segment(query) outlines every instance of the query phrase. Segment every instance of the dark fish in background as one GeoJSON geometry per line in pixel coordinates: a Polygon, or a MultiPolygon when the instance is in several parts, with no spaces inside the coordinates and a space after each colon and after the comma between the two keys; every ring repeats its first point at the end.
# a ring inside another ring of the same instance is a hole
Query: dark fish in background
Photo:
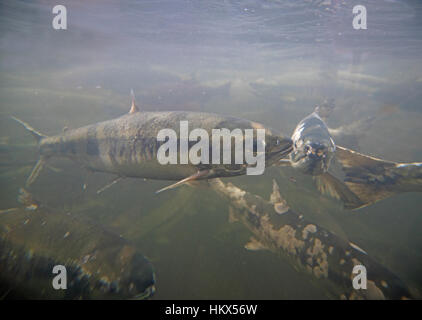
{"type": "Polygon", "coordinates": [[[31,194],[22,189],[18,200],[24,203],[24,207],[4,210],[0,215],[0,296],[6,299],[10,298],[41,299],[145,299],[151,297],[155,290],[155,276],[152,264],[133,246],[123,238],[98,226],[79,219],[59,211],[47,208],[33,199],[31,194]],[[54,265],[62,265],[66,267],[67,275],[67,290],[55,290],[52,285],[53,278],[57,275],[52,272],[54,265]]]}
{"type": "Polygon", "coordinates": [[[264,199],[239,188],[230,183],[224,184],[221,179],[214,179],[210,185],[218,194],[229,201],[230,206],[229,221],[241,221],[254,235],[245,247],[251,250],[267,249],[278,254],[285,259],[297,269],[311,274],[314,280],[326,288],[329,296],[335,299],[406,299],[411,297],[408,288],[397,276],[371,258],[367,253],[356,245],[341,238],[319,226],[306,220],[303,216],[290,208],[280,194],[278,184],[273,180],[273,191],[268,201],[264,199]],[[367,290],[354,290],[352,282],[354,276],[352,272],[355,265],[362,265],[366,267],[367,273],[367,290]]]}

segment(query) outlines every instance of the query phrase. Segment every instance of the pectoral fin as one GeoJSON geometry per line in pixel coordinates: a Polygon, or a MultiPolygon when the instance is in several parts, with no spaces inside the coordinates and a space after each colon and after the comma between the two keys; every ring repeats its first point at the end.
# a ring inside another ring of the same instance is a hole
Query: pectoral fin
{"type": "Polygon", "coordinates": [[[193,181],[203,178],[208,175],[209,171],[207,170],[202,170],[204,171],[199,171],[196,173],[192,175],[173,184],[156,191],[156,194],[160,193],[167,190],[172,189],[181,185],[186,184],[193,181]]]}
{"type": "Polygon", "coordinates": [[[248,250],[254,251],[263,250],[268,250],[268,248],[263,244],[255,238],[253,237],[251,237],[249,242],[245,245],[245,248],[248,250]]]}
{"type": "Polygon", "coordinates": [[[359,197],[350,190],[347,185],[332,175],[328,173],[323,174],[315,177],[316,184],[318,189],[322,194],[326,194],[334,198],[341,200],[343,203],[345,208],[350,209],[354,209],[362,206],[363,204],[359,197]]]}

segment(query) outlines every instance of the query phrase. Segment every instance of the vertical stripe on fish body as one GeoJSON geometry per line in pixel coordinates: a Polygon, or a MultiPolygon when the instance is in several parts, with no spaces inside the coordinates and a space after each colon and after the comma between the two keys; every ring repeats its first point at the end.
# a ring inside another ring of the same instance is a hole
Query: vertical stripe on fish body
{"type": "MultiPolygon", "coordinates": [[[[236,165],[232,155],[232,164],[206,164],[195,165],[191,163],[183,164],[161,165],[157,159],[157,153],[159,148],[164,142],[157,141],[157,135],[161,129],[173,129],[180,140],[180,121],[188,121],[190,130],[197,128],[205,129],[209,136],[209,144],[210,150],[212,145],[211,138],[213,129],[246,129],[265,129],[265,142],[266,164],[269,165],[286,156],[291,151],[291,140],[272,130],[252,121],[214,114],[190,112],[137,112],[132,114],[128,114],[116,119],[102,122],[72,130],[68,130],[60,135],[43,138],[40,144],[40,150],[41,156],[46,158],[56,156],[67,157],[94,171],[101,171],[117,174],[121,176],[171,180],[179,180],[187,177],[195,173],[202,168],[212,169],[213,174],[203,178],[211,178],[217,176],[229,176],[245,174],[245,169],[243,165],[236,165]]],[[[191,140],[188,145],[189,150],[196,142],[191,140]]],[[[234,143],[232,142],[231,149],[234,155],[234,143]]]]}

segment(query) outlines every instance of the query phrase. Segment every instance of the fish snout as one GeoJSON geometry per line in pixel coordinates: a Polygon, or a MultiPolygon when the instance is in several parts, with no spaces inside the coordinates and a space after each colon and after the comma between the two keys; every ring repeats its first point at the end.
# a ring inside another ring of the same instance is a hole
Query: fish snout
{"type": "Polygon", "coordinates": [[[310,143],[312,144],[306,144],[304,147],[304,152],[307,156],[312,158],[315,159],[319,159],[321,160],[327,158],[329,153],[329,149],[325,145],[314,143],[310,143]]]}
{"type": "Polygon", "coordinates": [[[315,143],[312,143],[304,145],[303,150],[302,170],[307,174],[315,175],[319,175],[328,171],[330,161],[331,157],[331,153],[330,149],[326,146],[322,144],[315,143]]]}

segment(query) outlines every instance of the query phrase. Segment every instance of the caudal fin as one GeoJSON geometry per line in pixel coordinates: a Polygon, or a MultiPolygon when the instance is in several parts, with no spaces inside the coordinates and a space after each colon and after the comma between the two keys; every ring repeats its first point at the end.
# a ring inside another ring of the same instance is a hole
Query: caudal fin
{"type": "Polygon", "coordinates": [[[41,133],[35,129],[25,122],[13,116],[11,116],[11,118],[21,124],[26,130],[30,132],[37,141],[39,143],[41,139],[47,137],[47,136],[41,133]]]}
{"type": "MultiPolygon", "coordinates": [[[[39,175],[41,171],[45,164],[46,159],[45,158],[41,156],[32,170],[32,171],[26,182],[26,186],[30,186],[36,179],[39,175]]],[[[39,144],[42,139],[48,137],[35,129],[25,122],[13,116],[11,116],[11,118],[19,123],[28,131],[29,131],[36,140],[38,144],[39,144]]]]}
{"type": "Polygon", "coordinates": [[[342,166],[345,176],[344,182],[350,190],[357,195],[363,204],[352,209],[361,208],[398,193],[415,191],[413,192],[418,192],[422,191],[422,167],[421,163],[413,163],[403,164],[387,161],[364,155],[354,151],[341,147],[337,147],[336,156],[342,166]]]}

